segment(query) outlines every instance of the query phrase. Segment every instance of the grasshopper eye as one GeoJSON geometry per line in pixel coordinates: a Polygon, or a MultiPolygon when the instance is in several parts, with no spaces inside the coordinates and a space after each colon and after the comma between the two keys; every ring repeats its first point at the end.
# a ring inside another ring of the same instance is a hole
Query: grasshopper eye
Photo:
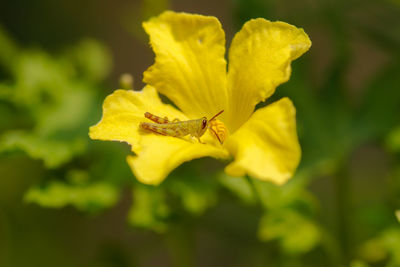
{"type": "Polygon", "coordinates": [[[207,120],[205,119],[203,119],[202,124],[202,129],[204,129],[205,128],[207,124],[207,120]]]}

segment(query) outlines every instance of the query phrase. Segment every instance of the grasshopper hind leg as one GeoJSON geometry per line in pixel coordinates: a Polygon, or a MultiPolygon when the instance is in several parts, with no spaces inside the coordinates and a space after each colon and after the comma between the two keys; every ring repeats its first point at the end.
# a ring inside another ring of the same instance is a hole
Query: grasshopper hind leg
{"type": "Polygon", "coordinates": [[[159,134],[163,135],[167,135],[166,133],[156,126],[150,123],[147,123],[143,122],[139,124],[139,128],[143,130],[159,134]]]}

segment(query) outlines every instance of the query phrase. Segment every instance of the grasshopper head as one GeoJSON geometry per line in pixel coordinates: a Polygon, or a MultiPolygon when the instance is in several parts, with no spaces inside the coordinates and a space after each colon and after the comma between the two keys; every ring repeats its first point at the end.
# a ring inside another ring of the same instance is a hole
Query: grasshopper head
{"type": "Polygon", "coordinates": [[[206,117],[204,117],[199,120],[201,122],[198,125],[197,133],[197,137],[201,137],[206,131],[209,127],[209,122],[213,121],[217,116],[221,114],[224,110],[222,110],[214,116],[209,120],[208,121],[206,117]]]}
{"type": "Polygon", "coordinates": [[[201,119],[201,123],[200,123],[198,128],[197,131],[197,136],[200,137],[205,133],[208,127],[208,121],[206,117],[204,117],[201,119]]]}

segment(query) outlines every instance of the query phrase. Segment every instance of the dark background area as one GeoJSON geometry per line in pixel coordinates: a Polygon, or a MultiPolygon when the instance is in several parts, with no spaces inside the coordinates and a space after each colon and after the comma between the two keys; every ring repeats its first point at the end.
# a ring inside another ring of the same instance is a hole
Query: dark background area
{"type": "Polygon", "coordinates": [[[0,35],[0,266],[352,266],[400,266],[400,225],[395,213],[400,207],[400,1],[269,0],[179,1],[148,0],[140,1],[64,1],[4,1],[0,9],[0,24],[4,30],[0,35]],[[236,184],[221,174],[224,164],[210,159],[195,160],[180,167],[158,188],[141,185],[135,179],[124,159],[130,150],[124,144],[90,141],[87,136],[88,127],[100,120],[103,98],[118,87],[121,73],[133,74],[135,89],[143,88],[142,73],[155,61],[147,37],[141,29],[141,22],[166,9],[216,16],[221,22],[226,33],[228,47],[233,36],[248,19],[258,17],[284,21],[305,29],[313,43],[309,52],[294,63],[291,80],[280,87],[270,101],[286,96],[292,99],[297,109],[298,131],[303,153],[302,162],[294,178],[283,187],[255,181],[253,191],[246,178],[236,184]],[[62,188],[54,193],[49,189],[56,185],[62,188]],[[25,71],[32,64],[33,74],[25,71]]]}

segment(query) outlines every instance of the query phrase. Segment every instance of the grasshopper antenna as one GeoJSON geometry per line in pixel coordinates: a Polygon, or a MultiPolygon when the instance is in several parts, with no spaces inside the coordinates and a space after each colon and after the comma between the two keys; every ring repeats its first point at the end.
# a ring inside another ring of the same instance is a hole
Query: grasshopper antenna
{"type": "Polygon", "coordinates": [[[214,130],[215,129],[209,128],[215,135],[219,141],[222,146],[223,142],[222,143],[218,135],[214,130]]]}
{"type": "Polygon", "coordinates": [[[212,121],[213,120],[222,113],[225,111],[223,110],[222,110],[219,112],[210,119],[209,121],[212,121]]]}

